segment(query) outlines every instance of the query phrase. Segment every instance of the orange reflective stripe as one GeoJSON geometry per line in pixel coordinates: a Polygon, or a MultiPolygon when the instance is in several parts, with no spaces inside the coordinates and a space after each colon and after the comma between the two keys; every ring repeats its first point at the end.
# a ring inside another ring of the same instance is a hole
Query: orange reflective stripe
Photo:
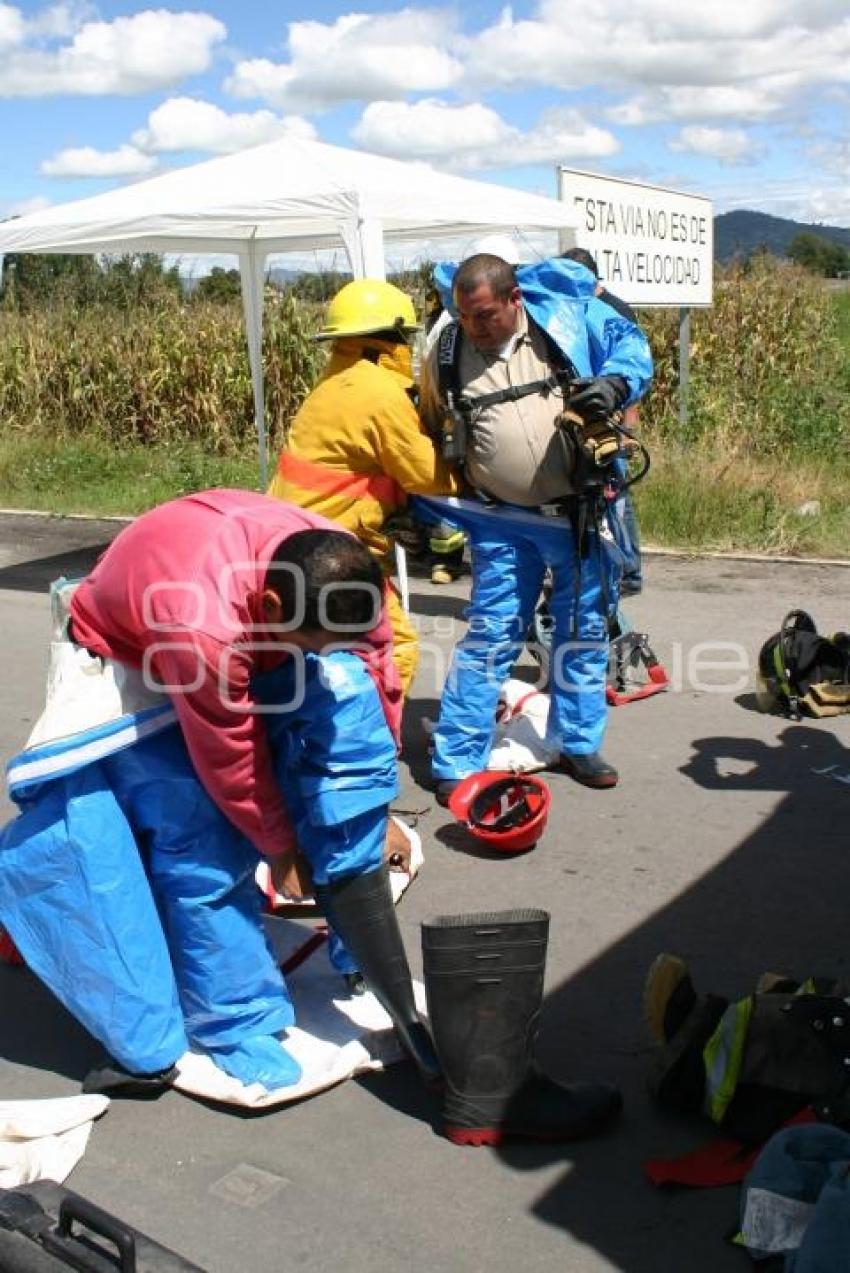
{"type": "Polygon", "coordinates": [[[328,495],[347,495],[357,499],[369,494],[382,504],[395,505],[404,502],[404,493],[394,479],[384,474],[366,475],[338,469],[303,459],[285,450],[280,455],[278,471],[281,478],[305,489],[328,495]]]}

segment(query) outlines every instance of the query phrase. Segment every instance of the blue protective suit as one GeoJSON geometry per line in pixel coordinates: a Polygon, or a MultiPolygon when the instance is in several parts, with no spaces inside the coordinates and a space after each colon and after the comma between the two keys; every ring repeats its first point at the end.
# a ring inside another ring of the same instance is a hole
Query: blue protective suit
{"type": "MultiPolygon", "coordinates": [[[[550,518],[508,505],[476,505],[475,501],[417,497],[411,503],[422,517],[453,522],[469,532],[473,578],[467,633],[457,645],[441,701],[440,719],[434,736],[433,775],[438,780],[455,780],[486,767],[492,741],[498,693],[521,649],[549,567],[554,582],[550,606],[554,621],[551,699],[546,743],[554,751],[584,756],[600,749],[607,717],[605,687],[608,656],[608,610],[616,607],[616,587],[628,549],[622,519],[611,514],[605,527],[587,532],[587,552],[579,561],[574,533],[567,518],[550,518]]],[[[555,258],[516,269],[526,309],[582,376],[619,375],[628,383],[630,403],[645,394],[652,375],[652,358],[641,329],[595,297],[596,278],[577,262],[555,258]]],[[[444,303],[450,308],[455,266],[438,266],[434,275],[444,303]]]]}
{"type": "MultiPolygon", "coordinates": [[[[0,917],[32,970],[123,1066],[136,1073],[169,1067],[190,1045],[214,1053],[246,1040],[277,1033],[293,1022],[293,1006],[261,927],[261,897],[254,881],[257,853],[209,799],[193,771],[178,726],[166,723],[164,729],[123,749],[65,772],[56,762],[57,743],[26,752],[27,780],[9,790],[22,812],[0,832],[0,917]],[[37,781],[31,776],[41,763],[58,775],[37,781]]],[[[258,679],[254,690],[263,704],[279,782],[316,882],[373,870],[382,863],[387,806],[396,793],[396,749],[369,673],[357,656],[341,652],[324,657],[304,656],[303,679],[294,661],[258,679]]]]}

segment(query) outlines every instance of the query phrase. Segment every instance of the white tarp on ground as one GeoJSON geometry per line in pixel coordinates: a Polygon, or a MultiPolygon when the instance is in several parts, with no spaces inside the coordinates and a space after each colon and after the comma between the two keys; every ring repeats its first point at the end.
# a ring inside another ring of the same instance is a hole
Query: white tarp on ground
{"type": "Polygon", "coordinates": [[[0,253],[138,253],[237,254],[239,259],[260,453],[261,485],[266,481],[265,417],[261,352],[263,279],[267,255],[344,246],[356,277],[384,277],[386,244],[401,241],[445,239],[497,229],[562,230],[575,226],[575,212],[563,201],[442,173],[423,163],[393,160],[359,151],[301,140],[283,139],[173,171],[90,198],[49,208],[0,223],[0,253]]]}

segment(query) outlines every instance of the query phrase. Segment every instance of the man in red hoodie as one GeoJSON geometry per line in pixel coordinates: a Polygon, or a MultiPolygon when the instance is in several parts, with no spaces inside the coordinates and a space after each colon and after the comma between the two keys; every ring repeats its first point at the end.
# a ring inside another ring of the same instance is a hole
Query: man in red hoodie
{"type": "MultiPolygon", "coordinates": [[[[365,980],[393,1018],[402,1041],[427,1078],[437,1071],[428,1037],[419,1021],[384,864],[388,806],[396,791],[396,746],[401,700],[379,568],[357,539],[320,516],[249,491],[213,490],[186,496],[145,513],[119,534],[72,596],[69,636],[92,654],[139,669],[148,688],[168,693],[179,724],[88,766],[74,788],[64,788],[63,827],[90,802],[93,814],[78,835],[68,834],[63,850],[77,851],[67,900],[18,891],[26,929],[35,910],[42,928],[39,952],[23,952],[50,986],[52,942],[80,971],[63,996],[61,971],[51,987],[110,1051],[109,1060],[87,1080],[88,1090],[158,1086],[187,1046],[206,1053],[224,1070],[245,1082],[275,1088],[297,1083],[301,1070],[277,1037],[294,1019],[291,1000],[262,933],[258,892],[253,879],[258,854],[268,859],[277,889],[296,896],[311,889],[365,980]],[[118,841],[137,845],[145,870],[140,874],[133,851],[115,852],[118,841]],[[90,836],[95,851],[83,854],[78,846],[90,836]]],[[[24,844],[28,826],[25,808],[16,831],[0,836],[0,850],[24,844]]]]}

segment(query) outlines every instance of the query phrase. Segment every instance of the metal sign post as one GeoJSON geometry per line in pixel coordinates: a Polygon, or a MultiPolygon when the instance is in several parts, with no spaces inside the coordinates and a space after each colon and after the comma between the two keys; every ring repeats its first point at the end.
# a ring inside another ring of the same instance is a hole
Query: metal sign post
{"type": "Polygon", "coordinates": [[[678,353],[679,387],[678,416],[680,425],[682,429],[687,425],[688,415],[689,367],[690,327],[690,308],[684,307],[679,309],[679,344],[678,353]]]}

